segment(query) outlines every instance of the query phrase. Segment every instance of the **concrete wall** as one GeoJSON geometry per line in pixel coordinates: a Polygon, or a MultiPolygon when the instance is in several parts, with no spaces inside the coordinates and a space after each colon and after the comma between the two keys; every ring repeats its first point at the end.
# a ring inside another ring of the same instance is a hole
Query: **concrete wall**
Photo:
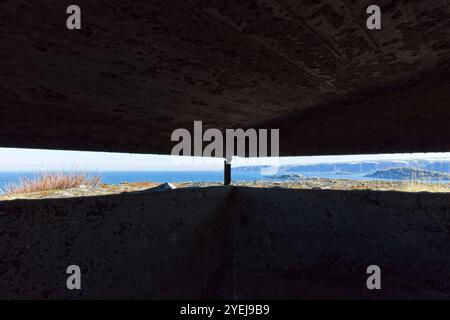
{"type": "Polygon", "coordinates": [[[226,198],[230,192],[230,188],[210,188],[206,190],[194,190],[82,198],[0,202],[0,298],[143,298],[147,299],[172,298],[229,298],[230,286],[231,236],[226,198]],[[66,289],[66,268],[71,264],[79,265],[82,272],[82,291],[66,289]]]}
{"type": "Polygon", "coordinates": [[[450,197],[444,194],[350,191],[263,189],[231,187],[211,188],[84,198],[0,202],[0,298],[140,298],[149,299],[172,298],[276,298],[304,299],[312,298],[450,298],[450,197]],[[82,268],[82,291],[66,290],[66,267],[73,263],[82,268]],[[366,267],[373,263],[382,268],[382,291],[366,290],[366,267]]]}
{"type": "Polygon", "coordinates": [[[450,196],[442,194],[358,191],[292,190],[239,188],[234,213],[237,220],[235,226],[235,289],[238,298],[246,299],[263,298],[350,298],[354,299],[391,298],[450,298],[450,196]],[[366,289],[366,268],[373,264],[378,265],[382,272],[382,290],[370,291],[366,289]]]}
{"type": "Polygon", "coordinates": [[[450,93],[450,4],[447,0],[381,1],[356,0],[272,1],[223,1],[178,0],[166,1],[76,0],[82,11],[82,30],[67,30],[66,25],[66,9],[74,0],[4,0],[0,2],[1,44],[0,60],[5,67],[0,74],[0,146],[7,147],[93,151],[169,154],[175,144],[170,138],[175,129],[186,128],[193,132],[193,120],[202,120],[205,127],[221,129],[248,127],[283,117],[288,121],[275,121],[272,125],[280,130],[280,155],[354,154],[384,152],[449,151],[450,93]],[[377,2],[382,8],[382,29],[370,31],[365,27],[367,6],[377,2]],[[437,80],[437,89],[422,87],[423,81],[437,80]]]}
{"type": "Polygon", "coordinates": [[[308,155],[365,154],[411,152],[446,152],[450,150],[450,139],[448,127],[450,112],[448,106],[450,102],[450,77],[441,73],[435,73],[442,77],[434,81],[425,81],[419,85],[407,88],[399,86],[396,92],[386,93],[375,91],[368,92],[356,99],[346,99],[325,105],[320,108],[308,110],[297,114],[291,117],[262,124],[256,126],[264,128],[280,128],[280,153],[284,155],[308,155]]]}

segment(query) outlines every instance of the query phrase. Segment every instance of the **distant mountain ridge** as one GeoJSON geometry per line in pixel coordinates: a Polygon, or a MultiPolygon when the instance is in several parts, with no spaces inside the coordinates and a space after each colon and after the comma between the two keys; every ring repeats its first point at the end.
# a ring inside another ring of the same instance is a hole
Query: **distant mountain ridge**
{"type": "Polygon", "coordinates": [[[371,174],[365,175],[366,177],[386,179],[399,180],[450,180],[450,174],[433,171],[422,169],[416,168],[405,167],[401,168],[396,168],[376,171],[376,172],[371,174]]]}
{"type": "MultiPolygon", "coordinates": [[[[298,165],[282,165],[278,168],[280,173],[294,173],[317,172],[355,173],[368,172],[366,173],[389,169],[411,167],[444,173],[450,173],[450,160],[379,160],[377,161],[354,161],[330,163],[302,164],[298,165]]],[[[238,172],[257,172],[264,168],[270,168],[266,165],[258,165],[256,166],[248,166],[236,167],[231,170],[238,172]]]]}

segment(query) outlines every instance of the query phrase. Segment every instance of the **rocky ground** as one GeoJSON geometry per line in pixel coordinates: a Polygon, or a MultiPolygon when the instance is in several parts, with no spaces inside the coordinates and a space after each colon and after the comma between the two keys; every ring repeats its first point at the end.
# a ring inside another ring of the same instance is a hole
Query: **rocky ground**
{"type": "MultiPolygon", "coordinates": [[[[254,181],[236,181],[232,185],[262,188],[278,188],[326,190],[376,190],[387,191],[391,190],[409,192],[450,192],[450,184],[422,183],[409,181],[405,182],[381,180],[365,180],[359,181],[355,180],[339,179],[308,178],[299,180],[279,181],[262,180],[254,181]]],[[[115,194],[131,192],[154,192],[167,190],[171,188],[182,188],[199,187],[218,186],[223,184],[220,182],[184,182],[168,184],[164,184],[151,182],[142,182],[132,183],[124,182],[117,185],[100,184],[100,186],[93,188],[82,186],[78,188],[63,190],[55,190],[31,193],[4,195],[0,195],[0,200],[29,199],[60,198],[75,197],[94,196],[115,194]]]]}
{"type": "Polygon", "coordinates": [[[361,180],[339,179],[315,178],[306,178],[306,179],[283,181],[257,181],[256,183],[250,182],[238,182],[234,185],[261,187],[282,187],[296,189],[318,189],[341,190],[366,190],[393,191],[391,190],[410,192],[450,192],[450,184],[433,183],[429,183],[413,181],[400,181],[378,180],[361,180]]]}

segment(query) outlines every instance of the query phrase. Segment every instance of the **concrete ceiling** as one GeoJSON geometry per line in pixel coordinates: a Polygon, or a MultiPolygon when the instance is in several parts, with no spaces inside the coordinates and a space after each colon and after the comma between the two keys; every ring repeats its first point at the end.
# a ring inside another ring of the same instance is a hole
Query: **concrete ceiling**
{"type": "Polygon", "coordinates": [[[450,151],[450,135],[447,129],[450,122],[450,76],[450,4],[444,0],[423,1],[299,0],[209,1],[205,0],[137,1],[107,0],[86,1],[2,0],[0,8],[0,146],[154,153],[169,153],[173,145],[169,135],[177,128],[192,128],[194,120],[202,120],[206,126],[223,129],[255,126],[279,128],[282,155],[424,151],[450,151]],[[66,6],[77,3],[82,9],[82,31],[71,31],[66,28],[66,6]],[[382,9],[382,30],[366,29],[366,6],[377,3],[382,9]]]}

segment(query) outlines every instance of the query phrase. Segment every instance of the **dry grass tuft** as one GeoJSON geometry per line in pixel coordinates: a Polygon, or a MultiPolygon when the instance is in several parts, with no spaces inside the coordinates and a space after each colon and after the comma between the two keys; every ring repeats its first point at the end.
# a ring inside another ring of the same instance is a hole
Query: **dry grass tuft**
{"type": "Polygon", "coordinates": [[[65,190],[79,187],[83,185],[87,187],[97,187],[101,181],[101,177],[95,176],[90,177],[86,174],[82,173],[41,173],[41,174],[32,179],[28,178],[21,178],[18,183],[7,185],[5,189],[5,194],[9,195],[42,192],[54,190],[65,190]]]}
{"type": "Polygon", "coordinates": [[[409,182],[402,184],[398,189],[399,191],[414,192],[446,192],[446,193],[450,192],[450,184],[438,183],[429,183],[417,181],[409,181],[409,182]]]}

